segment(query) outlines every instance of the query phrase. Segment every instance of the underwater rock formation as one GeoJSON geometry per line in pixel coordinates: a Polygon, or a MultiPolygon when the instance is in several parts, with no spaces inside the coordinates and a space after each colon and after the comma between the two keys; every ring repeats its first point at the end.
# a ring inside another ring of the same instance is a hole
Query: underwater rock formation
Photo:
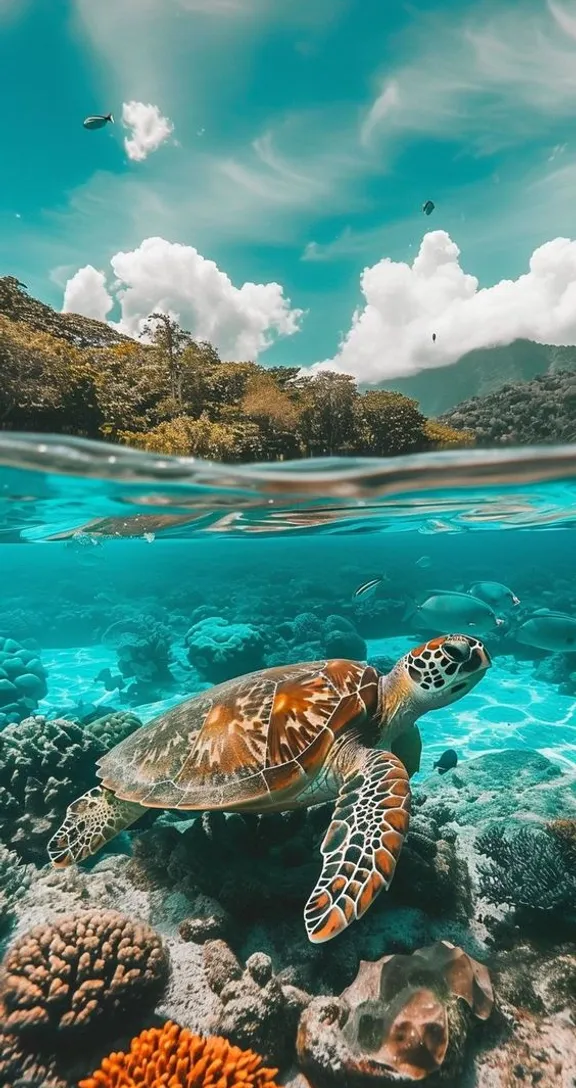
{"type": "Polygon", "coordinates": [[[209,1036],[205,1038],[194,1034],[169,1021],[160,1028],[151,1028],[132,1040],[129,1052],[112,1053],[91,1076],[80,1081],[79,1088],[140,1088],[144,1085],[182,1084],[189,1088],[260,1088],[277,1088],[273,1080],[278,1070],[265,1068],[259,1055],[250,1050],[242,1050],[222,1038],[209,1036]]]}
{"type": "Polygon", "coordinates": [[[84,910],[35,927],[14,942],[3,960],[0,981],[0,998],[3,1009],[3,1026],[8,1033],[35,1038],[73,1037],[98,1029],[117,1030],[122,1021],[152,1009],[164,990],[168,979],[169,963],[167,954],[160,938],[150,926],[112,910],[84,910]]]}
{"type": "Polygon", "coordinates": [[[219,997],[220,1007],[210,1026],[211,1031],[228,1039],[240,1047],[255,1046],[265,1062],[284,1068],[293,1060],[297,1026],[300,1015],[310,1000],[309,995],[293,986],[283,984],[274,976],[271,957],[261,952],[253,954],[248,958],[244,972],[228,944],[221,940],[215,940],[203,945],[206,978],[211,988],[219,997]]]}
{"type": "Polygon", "coordinates": [[[265,643],[259,630],[253,625],[246,623],[231,623],[221,617],[211,617],[202,619],[191,627],[184,638],[189,662],[203,678],[214,684],[218,684],[234,677],[260,669],[264,666],[264,657],[265,643]]]}
{"type": "Polygon", "coordinates": [[[492,1013],[494,998],[488,970],[457,947],[442,941],[407,956],[400,955],[386,956],[376,962],[361,962],[356,980],[337,999],[315,998],[301,1016],[297,1044],[299,1060],[314,1087],[346,1084],[347,1088],[359,1088],[371,1084],[413,1083],[437,1073],[436,1081],[453,1081],[462,1071],[468,1033],[474,1019],[487,1020],[492,1013]]]}
{"type": "Polygon", "coordinates": [[[31,882],[31,871],[29,867],[22,864],[17,854],[0,843],[0,936],[1,938],[12,923],[17,902],[25,893],[31,882]]]}
{"type": "Polygon", "coordinates": [[[551,915],[556,915],[559,921],[576,923],[576,873],[574,843],[570,837],[539,828],[525,827],[508,834],[505,826],[502,822],[486,830],[476,841],[476,850],[490,859],[479,866],[481,893],[493,904],[510,906],[517,910],[524,910],[539,919],[545,927],[549,928],[551,915]]]}
{"type": "Polygon", "coordinates": [[[36,650],[28,649],[12,638],[0,637],[0,728],[5,725],[21,721],[37,708],[39,701],[47,695],[47,686],[46,673],[36,650]]]}

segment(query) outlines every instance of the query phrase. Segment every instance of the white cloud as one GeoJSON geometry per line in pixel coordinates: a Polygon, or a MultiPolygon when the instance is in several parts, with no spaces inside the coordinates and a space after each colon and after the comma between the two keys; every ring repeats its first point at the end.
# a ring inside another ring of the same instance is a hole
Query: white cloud
{"type": "Polygon", "coordinates": [[[247,281],[238,289],[213,261],[205,259],[195,248],[158,238],[147,238],[134,251],[117,253],[110,261],[116,282],[107,290],[105,276],[90,266],[79,270],[66,284],[64,308],[103,319],[117,300],[121,310],[121,321],[115,326],[129,335],[138,336],[149,314],[154,311],[170,313],[197,338],[209,340],[225,358],[242,359],[255,358],[278,337],[292,335],[298,331],[302,311],[292,307],[278,283],[256,284],[247,281]]]}
{"type": "Polygon", "coordinates": [[[173,133],[174,127],[167,117],[163,116],[158,106],[135,101],[131,101],[123,104],[122,113],[122,121],[125,127],[131,129],[132,133],[130,137],[125,137],[124,145],[129,158],[133,161],[140,162],[146,159],[148,155],[157,150],[173,133]]]}
{"type": "Polygon", "coordinates": [[[64,292],[63,312],[79,313],[87,317],[102,321],[106,320],[107,315],[113,307],[113,300],[107,291],[105,274],[88,265],[77,271],[73,277],[67,281],[64,292]]]}
{"type": "Polygon", "coordinates": [[[416,258],[411,265],[384,259],[361,274],[361,287],[365,302],[353,315],[351,328],[344,338],[334,359],[316,365],[312,370],[327,369],[352,374],[361,381],[373,383],[451,364],[473,349],[509,344],[519,338],[555,345],[576,345],[576,241],[559,237],[537,248],[530,259],[528,272],[515,280],[503,280],[491,287],[480,289],[476,278],[464,272],[459,262],[460,250],[445,231],[437,230],[425,235],[416,258]]]}
{"type": "Polygon", "coordinates": [[[360,137],[361,143],[366,145],[370,142],[373,132],[379,128],[388,116],[400,103],[400,94],[398,85],[396,81],[385,82],[381,91],[375,100],[361,126],[360,137]]]}

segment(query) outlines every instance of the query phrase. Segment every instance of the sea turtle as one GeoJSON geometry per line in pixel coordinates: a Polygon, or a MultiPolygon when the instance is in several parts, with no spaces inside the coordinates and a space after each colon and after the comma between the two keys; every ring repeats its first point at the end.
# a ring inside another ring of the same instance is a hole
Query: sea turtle
{"type": "Polygon", "coordinates": [[[88,858],[150,808],[260,812],[283,811],[336,799],[333,817],[322,844],[323,869],[303,913],[309,939],[316,944],[331,939],[366,911],[379,891],[389,887],[408,826],[410,803],[409,776],[419,769],[421,742],[415,722],[425,712],[448,705],[473,689],[490,665],[490,658],[480,639],[459,634],[434,638],[403,656],[386,676],[367,664],[339,659],[270,668],[227,681],[190,698],[133,733],[98,761],[98,775],[103,782],[70,804],[63,823],[48,845],[49,856],[57,868],[88,858]]]}

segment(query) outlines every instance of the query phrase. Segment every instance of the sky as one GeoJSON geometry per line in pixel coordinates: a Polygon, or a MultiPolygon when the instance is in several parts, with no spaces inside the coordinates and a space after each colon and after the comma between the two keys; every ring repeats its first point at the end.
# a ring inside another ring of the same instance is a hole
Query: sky
{"type": "Polygon", "coordinates": [[[0,0],[0,77],[3,99],[0,187],[0,274],[17,275],[35,296],[55,306],[109,321],[135,336],[152,310],[170,312],[198,338],[212,340],[223,357],[340,370],[374,383],[455,362],[467,351],[524,337],[544,343],[576,345],[576,1],[468,2],[461,0],[136,0],[0,0]],[[82,127],[85,116],[112,112],[115,122],[93,132],[82,127]],[[429,218],[421,209],[427,199],[436,205],[429,218]]]}

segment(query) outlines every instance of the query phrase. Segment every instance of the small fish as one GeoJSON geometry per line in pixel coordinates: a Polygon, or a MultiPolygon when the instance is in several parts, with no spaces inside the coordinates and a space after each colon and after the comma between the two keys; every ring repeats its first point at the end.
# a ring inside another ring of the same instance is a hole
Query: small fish
{"type": "Polygon", "coordinates": [[[428,569],[432,564],[431,556],[425,555],[422,556],[416,561],[415,565],[422,569],[428,569]]]}
{"type": "Polygon", "coordinates": [[[516,607],[520,604],[520,600],[513,592],[510,588],[503,584],[493,581],[482,581],[473,584],[468,591],[470,595],[479,598],[494,607],[516,607]]]}
{"type": "Polygon", "coordinates": [[[143,537],[148,543],[152,543],[155,539],[155,533],[151,532],[144,532],[143,537]]]}
{"type": "Polygon", "coordinates": [[[114,118],[112,113],[105,115],[95,115],[86,117],[83,122],[83,126],[87,129],[94,130],[102,128],[109,123],[114,123],[114,118]]]}
{"type": "Polygon", "coordinates": [[[442,775],[448,772],[447,771],[456,767],[458,763],[458,756],[456,751],[452,749],[445,750],[439,759],[433,765],[433,769],[438,769],[438,773],[442,775]]]}
{"type": "Polygon", "coordinates": [[[422,207],[422,211],[428,216],[434,211],[435,205],[432,200],[427,200],[422,207]]]}
{"type": "Polygon", "coordinates": [[[432,336],[433,343],[434,342],[436,341],[436,333],[433,333],[432,336]]]}
{"type": "Polygon", "coordinates": [[[476,634],[485,634],[496,631],[504,623],[485,602],[464,593],[440,590],[433,590],[423,602],[409,606],[404,617],[406,620],[415,619],[418,625],[442,633],[449,633],[453,630],[469,630],[476,634]]]}
{"type": "Polygon", "coordinates": [[[514,636],[519,643],[536,648],[553,652],[576,652],[576,618],[562,613],[539,610],[525,620],[516,631],[514,636]]]}
{"type": "Polygon", "coordinates": [[[353,600],[362,599],[369,599],[374,595],[377,589],[383,582],[385,580],[382,576],[370,580],[360,585],[355,591],[353,595],[353,600]]]}
{"type": "Polygon", "coordinates": [[[112,674],[110,668],[105,668],[100,671],[94,682],[97,683],[103,683],[106,691],[111,692],[118,690],[122,690],[125,686],[125,682],[121,674],[112,674]]]}

